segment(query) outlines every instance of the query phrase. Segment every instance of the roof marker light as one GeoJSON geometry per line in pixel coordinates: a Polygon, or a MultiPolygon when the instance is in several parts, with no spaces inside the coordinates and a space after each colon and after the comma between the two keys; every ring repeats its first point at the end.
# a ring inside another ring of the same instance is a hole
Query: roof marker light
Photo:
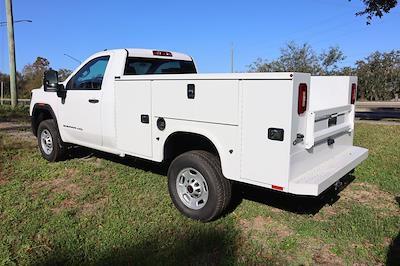
{"type": "Polygon", "coordinates": [[[163,51],[153,51],[153,55],[158,56],[165,56],[172,57],[172,53],[171,52],[163,51]]]}

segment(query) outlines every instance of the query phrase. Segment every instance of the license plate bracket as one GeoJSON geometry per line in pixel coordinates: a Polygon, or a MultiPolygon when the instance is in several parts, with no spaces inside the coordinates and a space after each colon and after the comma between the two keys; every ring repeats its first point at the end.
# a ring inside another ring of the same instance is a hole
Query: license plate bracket
{"type": "Polygon", "coordinates": [[[337,116],[333,117],[332,117],[328,119],[328,128],[332,126],[338,125],[337,124],[337,116]]]}

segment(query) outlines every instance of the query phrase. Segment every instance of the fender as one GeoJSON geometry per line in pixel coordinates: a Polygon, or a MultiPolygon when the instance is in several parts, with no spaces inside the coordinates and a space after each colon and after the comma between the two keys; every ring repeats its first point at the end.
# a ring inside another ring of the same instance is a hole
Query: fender
{"type": "Polygon", "coordinates": [[[31,119],[31,125],[32,131],[35,136],[37,136],[37,131],[39,124],[43,119],[41,120],[39,120],[39,114],[41,110],[47,111],[50,113],[51,117],[55,122],[57,129],[59,129],[58,125],[57,118],[52,108],[49,104],[40,103],[36,103],[33,108],[31,119]]]}
{"type": "Polygon", "coordinates": [[[159,147],[163,147],[161,149],[157,149],[154,154],[156,158],[152,158],[158,161],[163,161],[164,149],[166,142],[168,138],[176,133],[186,133],[199,135],[203,137],[209,141],[215,148],[218,153],[220,159],[222,171],[225,177],[232,180],[240,180],[240,147],[233,145],[229,141],[223,142],[217,137],[211,133],[212,131],[206,129],[198,126],[192,127],[185,125],[181,125],[181,127],[174,127],[174,130],[168,131],[166,137],[161,139],[161,143],[159,143],[159,147]],[[230,150],[234,150],[231,154],[230,150]]]}

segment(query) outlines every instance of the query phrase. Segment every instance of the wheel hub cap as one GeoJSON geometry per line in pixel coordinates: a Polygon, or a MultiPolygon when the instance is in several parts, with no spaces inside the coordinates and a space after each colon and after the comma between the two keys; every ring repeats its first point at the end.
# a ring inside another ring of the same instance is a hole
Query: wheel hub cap
{"type": "Polygon", "coordinates": [[[200,172],[193,168],[184,168],[178,175],[176,181],[176,186],[179,197],[182,202],[189,208],[196,210],[200,209],[206,205],[208,198],[208,186],[206,180],[200,172]]]}
{"type": "Polygon", "coordinates": [[[44,129],[41,133],[40,140],[41,138],[41,144],[42,150],[43,150],[45,154],[49,155],[52,153],[53,149],[53,142],[52,137],[50,133],[47,129],[44,129]]]}

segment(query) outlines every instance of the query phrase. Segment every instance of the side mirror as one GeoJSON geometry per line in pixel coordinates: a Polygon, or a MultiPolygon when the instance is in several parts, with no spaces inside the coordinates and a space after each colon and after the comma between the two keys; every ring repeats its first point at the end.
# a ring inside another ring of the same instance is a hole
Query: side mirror
{"type": "Polygon", "coordinates": [[[44,73],[43,83],[44,89],[44,91],[49,92],[57,92],[58,97],[65,98],[66,92],[64,86],[61,84],[59,84],[58,73],[57,71],[50,69],[44,73]]]}
{"type": "Polygon", "coordinates": [[[54,70],[50,69],[44,73],[43,83],[44,89],[44,91],[52,92],[56,92],[58,89],[58,72],[54,70]]]}

